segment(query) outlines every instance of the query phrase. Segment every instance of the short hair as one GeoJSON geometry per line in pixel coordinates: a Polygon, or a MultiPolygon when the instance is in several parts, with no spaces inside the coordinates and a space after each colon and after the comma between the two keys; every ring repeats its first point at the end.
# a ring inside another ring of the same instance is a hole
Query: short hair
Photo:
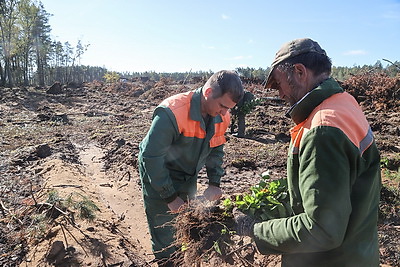
{"type": "Polygon", "coordinates": [[[207,81],[204,86],[204,89],[212,88],[212,98],[217,98],[222,96],[227,93],[231,96],[233,102],[237,103],[243,98],[244,92],[243,86],[240,78],[237,72],[228,70],[222,70],[213,74],[207,81]]]}
{"type": "Polygon", "coordinates": [[[323,73],[331,74],[331,70],[332,64],[331,60],[328,56],[318,53],[310,52],[295,56],[286,60],[285,60],[278,64],[277,68],[285,70],[291,70],[294,64],[300,63],[304,65],[308,69],[309,69],[313,72],[315,76],[317,76],[323,73]]]}

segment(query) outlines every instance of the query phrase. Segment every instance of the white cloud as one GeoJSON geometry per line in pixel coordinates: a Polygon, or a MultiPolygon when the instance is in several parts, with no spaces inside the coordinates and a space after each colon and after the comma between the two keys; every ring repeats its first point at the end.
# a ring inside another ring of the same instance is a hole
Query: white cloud
{"type": "Polygon", "coordinates": [[[356,55],[365,55],[368,53],[364,50],[351,50],[346,52],[345,51],[344,55],[351,55],[349,56],[356,55]]]}
{"type": "Polygon", "coordinates": [[[222,19],[226,20],[231,18],[230,17],[224,14],[221,15],[222,19]]]}

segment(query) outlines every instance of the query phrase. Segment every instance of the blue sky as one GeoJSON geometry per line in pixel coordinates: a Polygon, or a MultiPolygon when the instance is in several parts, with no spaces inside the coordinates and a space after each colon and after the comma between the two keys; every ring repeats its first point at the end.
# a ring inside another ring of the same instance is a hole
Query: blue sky
{"type": "Polygon", "coordinates": [[[353,66],[374,65],[379,59],[386,66],[385,58],[391,61],[400,61],[400,0],[366,0],[330,1],[312,0],[294,1],[242,0],[110,0],[41,0],[46,11],[51,14],[50,20],[52,40],[68,42],[75,47],[78,40],[90,46],[82,57],[81,64],[104,67],[113,71],[143,72],[148,71],[164,72],[209,71],[217,71],[223,69],[234,69],[239,67],[266,68],[270,65],[276,52],[282,44],[296,38],[309,37],[317,41],[327,52],[334,66],[353,66]]]}

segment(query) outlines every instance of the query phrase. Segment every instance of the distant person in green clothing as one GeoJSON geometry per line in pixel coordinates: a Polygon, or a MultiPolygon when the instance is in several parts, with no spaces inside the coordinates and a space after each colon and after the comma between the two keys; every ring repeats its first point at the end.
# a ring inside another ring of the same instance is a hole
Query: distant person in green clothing
{"type": "Polygon", "coordinates": [[[237,234],[247,235],[253,238],[260,252],[264,254],[282,254],[282,267],[291,266],[317,267],[325,266],[379,266],[379,253],[377,227],[378,211],[381,184],[380,169],[380,156],[370,127],[360,107],[354,98],[342,89],[338,83],[330,77],[331,71],[331,60],[317,42],[307,38],[293,40],[283,45],[276,54],[267,81],[267,88],[277,89],[281,98],[291,105],[287,114],[296,124],[290,131],[291,137],[287,165],[287,177],[292,215],[286,218],[280,218],[259,222],[237,210],[234,211],[237,234]]]}
{"type": "Polygon", "coordinates": [[[251,107],[252,108],[251,104],[255,97],[254,96],[250,91],[245,91],[244,95],[243,97],[231,111],[232,115],[232,120],[231,127],[230,131],[233,136],[240,137],[244,137],[245,135],[245,127],[246,129],[245,117],[250,111],[251,107]],[[235,133],[235,128],[237,128],[237,130],[235,133]]]}
{"type": "Polygon", "coordinates": [[[242,83],[236,72],[223,70],[212,75],[203,87],[196,90],[171,96],[162,102],[154,111],[152,124],[144,140],[140,143],[139,162],[139,169],[142,185],[144,204],[152,241],[152,248],[155,256],[160,266],[173,266],[173,262],[170,258],[177,248],[172,245],[174,241],[174,230],[172,226],[164,224],[172,221],[184,203],[195,197],[197,190],[197,179],[199,171],[205,166],[208,179],[208,187],[204,192],[204,197],[210,201],[218,200],[223,194],[220,188],[221,176],[225,173],[222,167],[224,153],[225,133],[230,123],[229,109],[233,108],[242,97],[244,93],[242,83]]]}

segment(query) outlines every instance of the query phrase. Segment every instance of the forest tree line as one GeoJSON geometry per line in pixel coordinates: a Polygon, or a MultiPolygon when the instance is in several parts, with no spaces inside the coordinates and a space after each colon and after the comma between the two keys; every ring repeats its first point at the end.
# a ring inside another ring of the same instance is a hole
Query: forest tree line
{"type": "MultiPolygon", "coordinates": [[[[339,67],[333,66],[332,69],[331,76],[340,81],[343,81],[355,75],[374,72],[384,73],[390,77],[394,77],[400,73],[400,62],[396,61],[394,62],[390,62],[385,68],[379,59],[374,65],[370,65],[347,67],[339,67]]],[[[211,71],[203,71],[179,73],[178,72],[170,73],[145,72],[121,73],[114,73],[116,77],[121,77],[129,79],[141,77],[147,77],[152,80],[158,81],[162,78],[170,78],[176,80],[186,80],[190,78],[197,77],[203,78],[205,80],[214,73],[211,71]]],[[[235,69],[240,75],[243,78],[263,82],[270,70],[270,67],[264,68],[239,67],[235,69]]]]}
{"type": "Polygon", "coordinates": [[[71,82],[80,83],[87,81],[102,79],[107,70],[101,67],[85,66],[80,64],[81,57],[88,48],[89,44],[83,44],[79,40],[74,47],[68,42],[62,43],[56,40],[52,40],[50,36],[51,30],[49,23],[50,14],[45,10],[43,5],[40,1],[24,0],[0,0],[0,86],[26,86],[33,85],[42,87],[58,81],[64,84],[71,82]]]}
{"type": "MultiPolygon", "coordinates": [[[[0,0],[0,86],[4,87],[23,86],[35,86],[44,87],[57,81],[63,84],[73,83],[79,84],[96,80],[105,80],[105,77],[122,78],[130,79],[140,77],[146,77],[153,80],[159,80],[163,78],[171,78],[175,80],[183,80],[194,77],[206,78],[213,74],[211,70],[207,71],[162,73],[152,71],[142,72],[127,72],[121,73],[111,72],[103,67],[80,65],[81,56],[89,49],[89,44],[83,44],[79,39],[76,45],[72,45],[68,42],[63,43],[50,38],[51,28],[49,21],[50,15],[40,1],[26,0],[0,0]]],[[[392,78],[400,72],[400,63],[396,61],[384,67],[379,59],[374,65],[370,65],[347,67],[333,67],[332,76],[339,80],[344,80],[353,75],[364,72],[376,71],[384,72],[392,78]]],[[[245,68],[241,67],[236,69],[241,76],[248,79],[264,80],[270,68],[245,68]]]]}

